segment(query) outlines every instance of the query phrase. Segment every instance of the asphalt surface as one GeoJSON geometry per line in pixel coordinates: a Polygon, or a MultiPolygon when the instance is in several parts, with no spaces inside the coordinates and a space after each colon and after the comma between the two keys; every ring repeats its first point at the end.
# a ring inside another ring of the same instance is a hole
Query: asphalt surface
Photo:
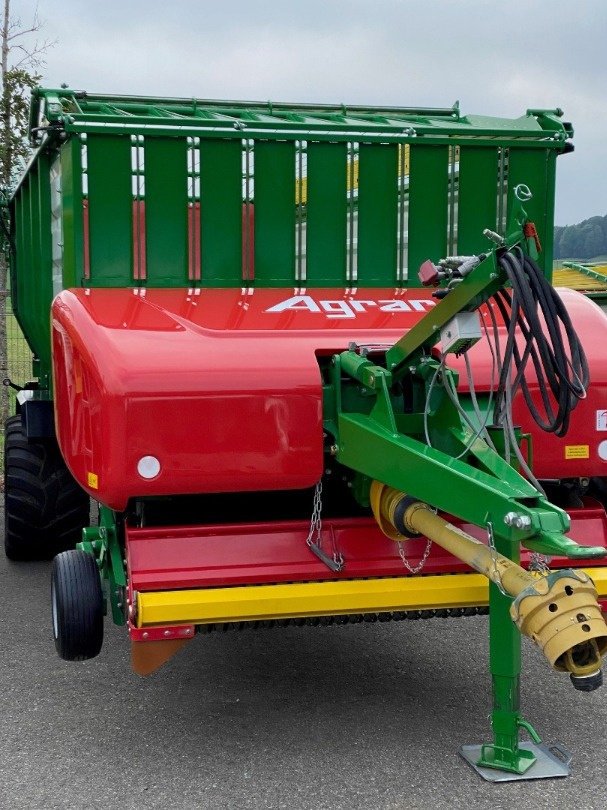
{"type": "Polygon", "coordinates": [[[489,741],[490,686],[487,674],[487,618],[475,618],[239,632],[199,637],[155,675],[143,680],[130,672],[127,634],[107,621],[105,645],[99,658],[82,664],[62,662],[55,653],[50,630],[49,563],[17,564],[0,559],[0,808],[9,810],[47,808],[202,808],[375,809],[509,808],[603,810],[607,807],[605,754],[607,738],[607,688],[588,695],[573,691],[566,676],[554,674],[537,652],[525,643],[523,698],[525,714],[549,743],[558,740],[574,753],[571,777],[561,780],[491,785],[482,781],[457,754],[460,744],[489,741]]]}

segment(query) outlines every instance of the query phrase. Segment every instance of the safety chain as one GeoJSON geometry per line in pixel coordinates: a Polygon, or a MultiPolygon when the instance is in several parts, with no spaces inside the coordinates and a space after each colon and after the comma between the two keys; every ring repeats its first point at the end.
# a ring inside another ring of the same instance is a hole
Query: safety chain
{"type": "Polygon", "coordinates": [[[533,551],[530,555],[530,560],[528,568],[529,572],[536,573],[542,576],[545,576],[550,573],[550,569],[549,564],[551,560],[551,557],[533,551]]]}
{"type": "Polygon", "coordinates": [[[312,552],[331,570],[335,572],[340,572],[344,566],[344,559],[342,554],[338,550],[334,534],[331,531],[333,550],[333,557],[329,556],[322,548],[322,481],[319,481],[315,488],[313,503],[313,507],[309,531],[306,543],[312,552]]]}
{"type": "Polygon", "coordinates": [[[418,564],[413,566],[406,557],[402,541],[397,541],[399,555],[406,569],[412,574],[419,574],[424,567],[430,553],[432,545],[432,540],[428,539],[427,540],[424,552],[418,564]]]}

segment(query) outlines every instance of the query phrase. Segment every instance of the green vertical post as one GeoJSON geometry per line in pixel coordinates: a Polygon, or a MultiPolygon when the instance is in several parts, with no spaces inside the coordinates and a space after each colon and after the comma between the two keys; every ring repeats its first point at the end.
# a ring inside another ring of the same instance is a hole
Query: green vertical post
{"type": "Polygon", "coordinates": [[[200,205],[201,235],[201,285],[205,287],[240,287],[243,283],[242,260],[242,208],[243,204],[242,181],[242,142],[238,139],[230,141],[210,139],[200,142],[200,187],[201,201],[200,205]]]}
{"type": "Polygon", "coordinates": [[[146,136],[144,143],[145,166],[146,273],[148,286],[154,287],[186,285],[188,281],[187,274],[188,215],[187,202],[187,143],[185,138],[157,138],[146,136]]]}
{"type": "Polygon", "coordinates": [[[398,145],[361,144],[359,151],[358,231],[357,287],[394,287],[398,284],[397,275],[398,260],[397,249],[398,227],[398,145]]]}
{"type": "Polygon", "coordinates": [[[346,286],[347,236],[347,144],[308,143],[307,156],[307,209],[306,232],[306,284],[311,287],[318,286],[346,286]]]}
{"type": "Polygon", "coordinates": [[[436,146],[415,143],[410,150],[409,210],[408,217],[408,268],[407,287],[421,287],[417,274],[419,267],[426,259],[431,258],[436,261],[447,254],[448,224],[449,146],[440,145],[436,146]]]}
{"type": "Polygon", "coordinates": [[[68,288],[82,285],[84,268],[83,259],[83,231],[82,158],[81,154],[82,146],[79,137],[75,136],[61,147],[61,182],[62,204],[63,258],[63,287],[68,288]]]}
{"type": "Polygon", "coordinates": [[[132,202],[131,140],[129,136],[97,134],[87,138],[90,256],[91,286],[106,287],[127,287],[133,284],[132,202]]]}
{"type": "Polygon", "coordinates": [[[296,217],[295,192],[295,144],[287,142],[257,141],[254,147],[254,227],[255,287],[286,287],[295,285],[295,221],[296,217]]]}
{"type": "MultiPolygon", "coordinates": [[[[491,718],[494,740],[492,744],[482,746],[480,759],[477,765],[522,774],[535,762],[535,756],[530,752],[519,747],[519,732],[521,723],[520,704],[521,636],[509,614],[512,597],[502,593],[496,584],[490,582],[490,670],[492,678],[493,704],[491,718]]],[[[518,542],[495,536],[496,551],[519,564],[520,560],[520,548],[518,542]]]]}
{"type": "MultiPolygon", "coordinates": [[[[514,148],[510,147],[508,161],[508,221],[513,207],[517,202],[513,192],[517,185],[524,184],[529,187],[533,195],[531,199],[523,203],[530,220],[535,224],[541,244],[553,243],[553,222],[554,202],[549,212],[547,206],[550,191],[548,179],[549,159],[550,149],[542,150],[526,148],[514,148]]],[[[543,251],[539,253],[538,262],[546,275],[552,271],[547,265],[547,253],[543,251]]]]}

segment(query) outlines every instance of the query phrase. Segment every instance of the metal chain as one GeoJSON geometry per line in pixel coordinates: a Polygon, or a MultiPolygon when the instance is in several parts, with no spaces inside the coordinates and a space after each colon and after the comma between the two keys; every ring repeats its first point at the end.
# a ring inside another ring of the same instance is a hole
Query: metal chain
{"type": "Polygon", "coordinates": [[[424,552],[418,564],[413,566],[406,557],[402,541],[397,541],[399,555],[406,569],[412,574],[417,574],[421,572],[429,556],[432,545],[432,540],[428,539],[427,540],[424,552]]]}
{"type": "Polygon", "coordinates": [[[333,552],[332,557],[322,550],[322,481],[319,481],[315,488],[312,513],[308,535],[306,543],[312,552],[328,567],[334,572],[338,572],[342,570],[344,566],[344,559],[342,554],[338,550],[335,537],[331,531],[333,552]]]}
{"type": "Polygon", "coordinates": [[[320,548],[322,540],[321,536],[322,526],[322,519],[321,515],[322,509],[322,481],[319,481],[315,488],[313,502],[313,507],[308,536],[306,542],[308,546],[309,546],[315,543],[320,548]],[[316,533],[316,539],[314,542],[314,536],[316,533]]]}
{"type": "Polygon", "coordinates": [[[550,569],[549,564],[551,560],[551,557],[535,552],[531,552],[528,570],[531,572],[540,574],[541,576],[545,576],[550,573],[550,569]]]}

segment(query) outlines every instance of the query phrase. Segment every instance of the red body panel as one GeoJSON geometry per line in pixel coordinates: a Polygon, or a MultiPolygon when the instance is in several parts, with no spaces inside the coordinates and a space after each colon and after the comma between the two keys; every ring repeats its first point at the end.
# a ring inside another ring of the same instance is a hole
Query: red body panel
{"type": "MultiPolygon", "coordinates": [[[[79,289],[63,292],[53,302],[52,315],[56,424],[61,450],[76,479],[97,499],[115,509],[124,509],[129,497],[212,492],[294,489],[312,486],[320,477],[323,469],[322,386],[316,355],[342,351],[353,340],[360,344],[392,345],[434,305],[430,291],[367,289],[352,293],[344,290],[224,289],[79,289]],[[160,459],[161,472],[149,481],[137,474],[137,461],[148,454],[160,459]]],[[[515,418],[535,437],[535,475],[553,478],[607,473],[607,462],[599,457],[599,445],[607,436],[596,428],[596,412],[607,407],[607,319],[595,304],[571,291],[561,291],[590,359],[592,387],[573,415],[569,436],[562,440],[536,430],[521,400],[515,403],[515,418]],[[588,450],[565,451],[569,445],[588,450]]],[[[491,357],[483,340],[471,350],[477,390],[488,389],[491,378],[491,357]]]]}

